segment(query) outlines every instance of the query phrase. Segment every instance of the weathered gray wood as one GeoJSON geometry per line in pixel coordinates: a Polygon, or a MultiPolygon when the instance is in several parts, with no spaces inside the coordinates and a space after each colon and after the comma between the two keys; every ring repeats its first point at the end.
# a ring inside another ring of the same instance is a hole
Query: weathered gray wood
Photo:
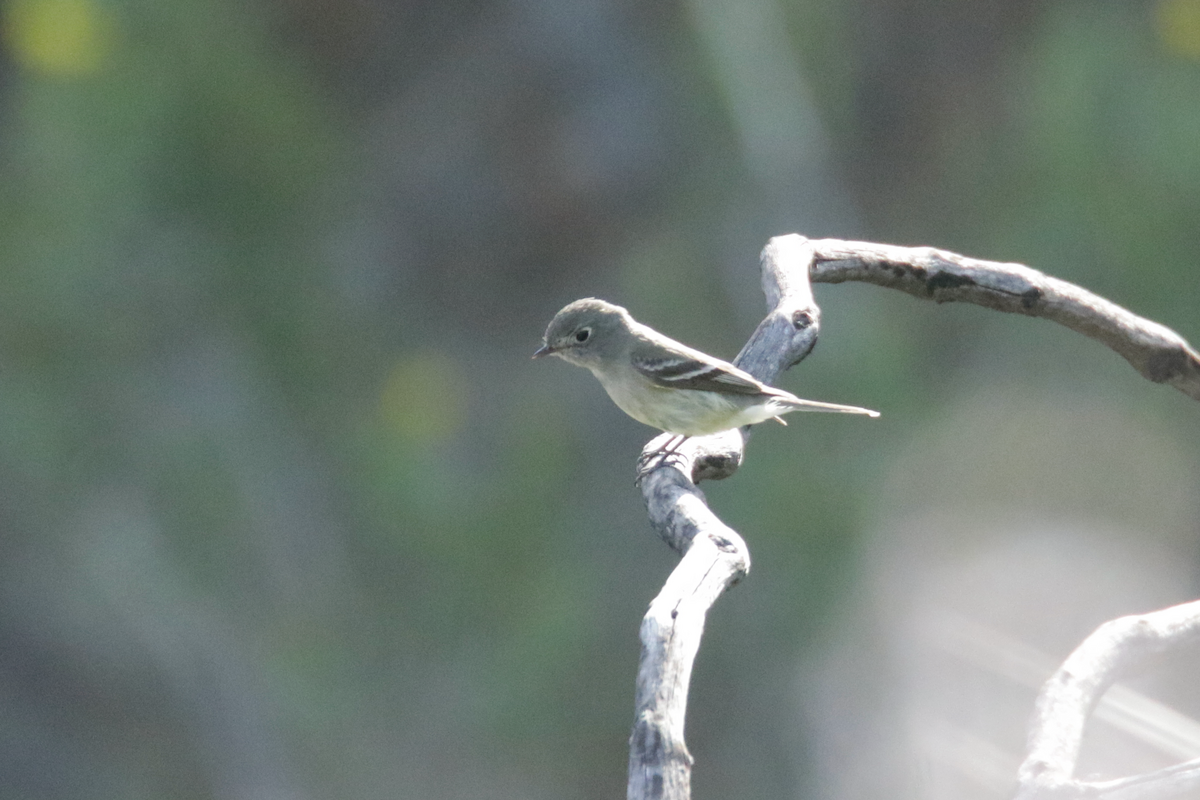
{"type": "MultiPolygon", "coordinates": [[[[837,283],[856,280],[893,288],[936,302],[970,302],[1000,311],[1048,319],[1096,340],[1118,353],[1151,382],[1166,383],[1200,401],[1200,356],[1186,340],[1167,327],[1141,317],[1093,293],[1020,264],[985,261],[931,248],[910,248],[826,239],[808,242],[814,253],[810,278],[815,282],[837,283]]],[[[1140,659],[1200,637],[1200,601],[1139,616],[1124,617],[1104,624],[1075,651],[1042,690],[1031,729],[1029,753],[1019,772],[1019,799],[1084,797],[1118,800],[1171,796],[1200,786],[1200,759],[1150,773],[1105,782],[1087,782],[1073,777],[1084,727],[1103,692],[1140,659]]]]}
{"type": "Polygon", "coordinates": [[[1122,617],[1103,624],[1072,653],[1043,688],[1036,703],[1027,756],[1019,770],[1018,800],[1044,800],[1048,798],[1084,797],[1117,800],[1170,796],[1188,789],[1200,788],[1200,758],[1151,773],[1103,782],[1080,780],[1074,775],[1086,722],[1105,691],[1121,676],[1149,657],[1200,638],[1200,601],[1196,601],[1145,614],[1122,617]]]}
{"type": "Polygon", "coordinates": [[[643,485],[649,507],[664,512],[655,525],[674,539],[672,546],[684,548],[684,555],[645,615],[640,632],[642,647],[637,683],[636,717],[630,742],[628,798],[684,800],[690,797],[691,758],[684,741],[684,722],[692,665],[701,640],[707,611],[725,589],[746,574],[749,568],[749,555],[743,539],[713,516],[693,483],[676,468],[656,469],[643,485]]]}
{"type": "MultiPolygon", "coordinates": [[[[809,282],[866,281],[939,302],[970,302],[997,310],[1050,319],[1102,343],[1124,357],[1148,380],[1171,385],[1200,401],[1200,355],[1178,334],[1081,288],[1018,264],[977,260],[941,250],[833,240],[811,240],[795,234],[773,238],[762,253],[762,279],[769,312],[734,362],[764,382],[773,383],[779,373],[803,359],[816,343],[821,318],[809,282]]],[[[636,719],[630,742],[629,800],[689,800],[692,759],[684,743],[684,720],[692,665],[702,636],[706,613],[723,591],[749,573],[750,560],[744,541],[710,512],[696,483],[730,476],[741,464],[750,428],[688,439],[666,458],[657,455],[674,437],[663,434],[645,446],[637,475],[652,526],[683,558],[646,614],[641,629],[642,650],[636,690],[636,719]]],[[[1116,781],[1085,783],[1072,778],[1083,726],[1101,694],[1131,662],[1200,634],[1200,601],[1193,604],[1106,623],[1073,655],[1043,691],[1031,737],[1030,754],[1021,771],[1021,799],[1081,797],[1133,800],[1200,787],[1200,760],[1116,781]]]]}
{"type": "MultiPolygon", "coordinates": [[[[743,540],[710,511],[696,482],[728,476],[740,465],[749,429],[745,429],[689,439],[666,459],[657,454],[672,439],[668,434],[655,438],[643,451],[638,480],[652,525],[666,543],[684,556],[645,615],[640,632],[642,648],[637,681],[635,724],[630,738],[628,800],[687,800],[690,796],[691,757],[684,742],[684,723],[691,670],[702,636],[707,611],[724,591],[748,573],[751,558],[743,540]]],[[[783,369],[801,360],[814,346],[819,328],[819,315],[807,278],[811,250],[799,236],[773,238],[762,254],[762,277],[770,311],[734,363],[766,382],[771,383],[783,369]]]]}
{"type": "Polygon", "coordinates": [[[866,281],[939,302],[969,302],[1001,311],[1049,319],[1102,343],[1122,356],[1147,379],[1157,383],[1167,383],[1191,397],[1200,401],[1200,355],[1177,333],[1075,285],[1020,264],[985,261],[927,247],[910,248],[879,244],[826,239],[809,241],[815,255],[810,275],[814,282],[866,281]]]}
{"type": "Polygon", "coordinates": [[[1167,798],[1186,797],[1186,792],[1193,792],[1200,787],[1200,758],[1148,773],[1140,774],[1110,781],[1096,782],[1084,788],[1083,792],[1100,800],[1153,800],[1157,798],[1167,798]]]}

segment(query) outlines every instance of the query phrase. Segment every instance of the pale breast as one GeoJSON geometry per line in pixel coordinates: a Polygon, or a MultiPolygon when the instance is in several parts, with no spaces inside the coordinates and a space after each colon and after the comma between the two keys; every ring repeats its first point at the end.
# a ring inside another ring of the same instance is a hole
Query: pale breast
{"type": "Polygon", "coordinates": [[[713,433],[763,421],[785,411],[779,408],[741,407],[753,396],[737,395],[728,397],[710,392],[663,388],[642,379],[619,382],[600,380],[615,404],[631,417],[645,424],[668,432],[693,436],[713,433]]]}

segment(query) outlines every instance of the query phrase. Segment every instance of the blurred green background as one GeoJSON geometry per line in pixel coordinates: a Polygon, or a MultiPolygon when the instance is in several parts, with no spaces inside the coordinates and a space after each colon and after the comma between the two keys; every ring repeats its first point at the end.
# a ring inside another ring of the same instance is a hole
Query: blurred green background
{"type": "MultiPolygon", "coordinates": [[[[528,359],[552,314],[575,297],[603,296],[686,343],[732,358],[763,314],[756,256],[771,235],[787,232],[939,247],[1028,265],[1080,284],[1200,342],[1200,1],[762,0],[440,0],[0,0],[0,796],[18,798],[543,798],[589,800],[623,796],[640,616],[677,559],[651,533],[632,479],[635,457],[652,432],[620,414],[585,371],[528,359]]],[[[696,667],[688,723],[696,799],[1005,796],[1035,691],[968,668],[906,630],[928,609],[965,616],[1062,657],[1102,619],[1200,596],[1200,427],[1194,400],[1143,380],[1111,351],[1045,322],[928,303],[866,285],[821,286],[822,345],[780,383],[801,396],[880,409],[881,421],[813,414],[758,433],[736,477],[704,487],[715,510],[749,541],[755,567],[714,609],[696,667]],[[996,777],[928,732],[991,755],[996,777]]],[[[1200,698],[1188,681],[1156,690],[1185,713],[1200,714],[1200,698]]]]}

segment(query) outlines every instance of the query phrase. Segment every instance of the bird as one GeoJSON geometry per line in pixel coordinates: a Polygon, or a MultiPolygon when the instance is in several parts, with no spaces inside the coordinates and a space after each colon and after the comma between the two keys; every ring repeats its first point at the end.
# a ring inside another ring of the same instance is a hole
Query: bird
{"type": "Polygon", "coordinates": [[[584,298],[568,304],[555,315],[544,333],[543,344],[532,357],[555,356],[592,372],[618,407],[635,420],[682,438],[707,435],[769,420],[787,425],[781,415],[797,410],[846,413],[878,417],[879,412],[863,408],[802,399],[786,391],[765,384],[738,367],[683,344],[635,320],[626,308],[595,298],[584,298]]]}

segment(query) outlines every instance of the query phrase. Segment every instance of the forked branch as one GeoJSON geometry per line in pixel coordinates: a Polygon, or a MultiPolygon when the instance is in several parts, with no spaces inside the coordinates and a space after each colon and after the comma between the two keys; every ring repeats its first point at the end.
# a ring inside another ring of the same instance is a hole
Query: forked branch
{"type": "MultiPolygon", "coordinates": [[[[705,478],[723,478],[733,473],[740,464],[749,429],[687,439],[668,460],[657,455],[670,436],[659,436],[644,448],[638,478],[652,525],[666,543],[683,556],[644,618],[640,632],[642,647],[635,699],[636,717],[630,744],[628,800],[687,800],[690,796],[691,758],[683,739],[687,695],[692,665],[702,636],[707,611],[724,590],[745,576],[751,563],[744,541],[712,513],[696,483],[705,478]]],[[[804,358],[816,342],[820,314],[813,300],[806,267],[812,255],[804,239],[795,236],[774,238],[763,252],[762,279],[770,310],[734,363],[769,384],[784,369],[804,358]]]]}
{"type": "MultiPolygon", "coordinates": [[[[810,281],[833,283],[857,280],[893,288],[937,302],[969,302],[1002,311],[1050,319],[1102,343],[1126,358],[1147,380],[1169,384],[1200,401],[1200,355],[1178,334],[1074,285],[1019,264],[982,261],[939,250],[826,239],[813,241],[794,234],[772,238],[762,253],[762,280],[769,312],[734,362],[767,384],[811,352],[819,333],[820,312],[812,296],[810,281]]],[[[688,800],[692,759],[683,738],[688,686],[707,611],[724,590],[748,573],[750,559],[744,541],[713,514],[696,484],[701,480],[727,478],[740,466],[749,432],[745,429],[687,440],[669,460],[655,456],[669,437],[660,435],[644,448],[637,475],[653,528],[683,557],[644,618],[628,785],[629,800],[688,800]]],[[[1130,661],[1149,649],[1173,646],[1200,626],[1200,605],[1192,604],[1107,624],[1082,646],[1044,691],[1031,740],[1031,752],[1022,771],[1022,800],[1038,797],[1099,797],[1127,800],[1158,794],[1163,787],[1200,786],[1200,763],[1190,762],[1157,773],[1098,784],[1084,784],[1072,778],[1082,726],[1099,696],[1130,661]]]]}

